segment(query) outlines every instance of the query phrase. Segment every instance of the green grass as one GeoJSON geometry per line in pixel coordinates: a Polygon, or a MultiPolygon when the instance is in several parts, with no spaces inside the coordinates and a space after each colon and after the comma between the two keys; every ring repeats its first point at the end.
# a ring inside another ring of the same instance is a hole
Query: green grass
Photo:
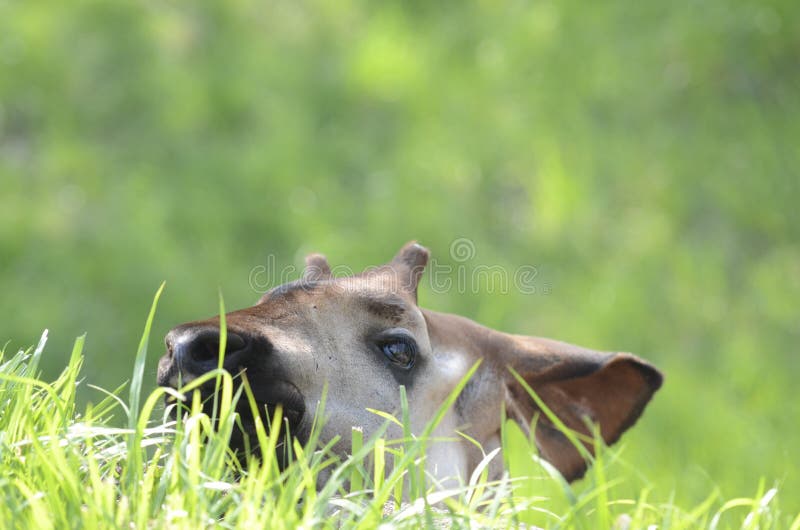
{"type": "MultiPolygon", "coordinates": [[[[504,423],[502,456],[509,472],[501,480],[489,483],[483,466],[501,455],[496,451],[488,455],[464,485],[444,489],[422,473],[429,433],[460,391],[460,385],[445,402],[427,430],[416,437],[410,432],[405,394],[401,389],[402,414],[399,419],[377,410],[388,420],[403,425],[403,439],[386,439],[378,433],[366,439],[355,436],[350,457],[342,461],[330,451],[335,440],[321,446],[316,428],[305,447],[295,443],[293,461],[281,471],[275,457],[279,431],[257,424],[257,440],[265,458],[240,461],[228,450],[228,439],[236,424],[235,403],[243,398],[256,407],[246,385],[235,387],[231,375],[217,368],[178,391],[161,388],[146,396],[140,408],[142,379],[157,294],[134,363],[128,402],[121,398],[122,387],[110,392],[92,386],[99,400],[81,410],[75,404],[76,393],[81,384],[83,337],[77,338],[68,364],[56,381],[44,382],[39,369],[47,336],[45,332],[36,349],[1,355],[0,379],[0,527],[7,528],[377,528],[440,528],[444,523],[453,528],[506,528],[523,522],[546,528],[649,528],[651,524],[662,529],[704,528],[739,529],[800,528],[800,517],[780,510],[780,490],[763,481],[753,484],[750,498],[725,499],[715,490],[708,491],[707,500],[696,506],[682,506],[655,494],[656,486],[626,464],[621,452],[597,445],[591,471],[578,484],[568,485],[553,468],[536,456],[532,443],[512,421],[504,423]],[[196,387],[215,378],[219,394],[213,418],[203,413],[196,387]],[[167,392],[180,400],[184,411],[180,421],[170,420],[161,404],[167,392]],[[323,484],[317,480],[321,473],[330,478],[323,484]]],[[[280,409],[271,422],[281,424],[280,409]]]]}

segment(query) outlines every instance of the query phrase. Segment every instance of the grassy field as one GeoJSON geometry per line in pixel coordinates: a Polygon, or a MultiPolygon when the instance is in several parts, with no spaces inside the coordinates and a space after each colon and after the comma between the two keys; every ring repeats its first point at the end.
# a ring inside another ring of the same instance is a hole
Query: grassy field
{"type": "MultiPolygon", "coordinates": [[[[461,486],[439,486],[434,479],[420,481],[427,445],[436,442],[425,434],[433,430],[436,419],[424,433],[397,440],[383,438],[380,432],[366,438],[354,437],[349,457],[344,461],[329,452],[335,439],[323,446],[313,432],[305,447],[294,442],[294,460],[280,470],[275,457],[279,430],[257,425],[258,444],[265,459],[242,462],[228,451],[228,438],[236,425],[235,403],[242,398],[258,409],[247,387],[236,389],[229,373],[220,370],[204,375],[179,392],[162,388],[145,397],[142,384],[155,302],[135,359],[127,400],[120,397],[120,390],[80,412],[75,401],[82,362],[83,336],[76,341],[67,368],[50,384],[38,378],[47,335],[43,335],[36,350],[0,357],[0,399],[5,405],[0,421],[0,499],[0,522],[3,528],[313,528],[507,528],[527,524],[529,528],[684,528],[800,529],[800,513],[795,518],[781,509],[778,489],[754,484],[754,496],[725,500],[716,489],[698,506],[679,506],[672,497],[661,500],[643,475],[627,465],[617,452],[596,444],[592,469],[576,488],[566,483],[556,470],[538,459],[534,446],[511,420],[502,432],[502,452],[492,451],[461,486]],[[215,415],[205,415],[198,395],[191,390],[214,378],[220,393],[215,415]],[[168,418],[160,404],[168,392],[184,402],[181,422],[168,418]],[[504,458],[508,471],[499,481],[488,481],[485,467],[493,458],[504,458]],[[128,425],[116,428],[110,420],[115,415],[124,415],[128,425]]],[[[467,377],[441,406],[441,415],[453,404],[467,377]]],[[[279,408],[271,422],[282,422],[279,408]]],[[[406,431],[410,426],[390,417],[406,431]]],[[[406,403],[400,418],[408,416],[406,403]]]]}
{"type": "MultiPolygon", "coordinates": [[[[2,407],[3,449],[38,436],[62,436],[72,421],[107,397],[89,385],[111,390],[130,380],[143,317],[159,284],[166,283],[141,379],[142,402],[153,391],[161,338],[174,324],[216,314],[220,289],[230,309],[250,305],[285,272],[295,279],[304,254],[314,250],[356,270],[386,261],[406,241],[418,238],[449,271],[450,288],[423,281],[419,303],[428,308],[461,314],[503,331],[551,337],[597,349],[635,352],[665,371],[666,381],[641,420],[622,440],[620,457],[608,469],[614,498],[691,510],[719,491],[704,513],[711,516],[729,499],[758,499],[778,488],[767,510],[784,523],[800,509],[800,400],[796,399],[800,336],[800,89],[798,5],[794,2],[709,0],[686,3],[541,1],[372,3],[360,0],[279,2],[52,1],[0,2],[0,334],[7,361],[36,344],[44,328],[50,329],[47,349],[24,377],[51,382],[69,366],[75,337],[86,333],[81,384],[66,391],[76,408],[24,423],[18,399],[2,407]],[[525,288],[458,284],[458,270],[470,275],[486,267],[534,272],[525,288]]],[[[119,405],[98,423],[123,429],[129,418],[119,405]]],[[[125,433],[107,433],[104,443],[130,451],[125,433]]],[[[53,482],[24,482],[32,499],[47,492],[53,482]]],[[[86,468],[78,452],[69,463],[77,481],[86,468]]],[[[724,522],[737,528],[744,519],[737,507],[724,522]]],[[[165,464],[175,457],[171,444],[160,453],[165,464]]],[[[576,488],[598,491],[588,478],[576,488]]],[[[128,459],[113,455],[107,469],[128,459]]]]}

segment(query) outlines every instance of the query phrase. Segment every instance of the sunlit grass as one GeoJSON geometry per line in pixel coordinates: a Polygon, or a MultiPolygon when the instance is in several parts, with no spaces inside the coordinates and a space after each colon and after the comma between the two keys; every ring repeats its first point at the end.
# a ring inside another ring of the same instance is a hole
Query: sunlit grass
{"type": "MultiPolygon", "coordinates": [[[[68,365],[54,382],[42,381],[38,369],[46,340],[46,332],[35,349],[1,356],[0,377],[0,528],[378,528],[508,528],[524,523],[549,528],[740,528],[745,529],[800,528],[800,518],[781,512],[778,490],[765,483],[754,484],[751,498],[723,499],[713,490],[701,505],[684,507],[656,497],[657,487],[626,466],[619,453],[595,443],[592,471],[577,485],[568,485],[552,467],[537,457],[533,444],[513,422],[504,423],[503,452],[492,451],[465,482],[456,487],[442,487],[424,473],[425,451],[434,428],[467,380],[453,391],[424,433],[412,434],[405,392],[401,388],[401,418],[374,411],[402,427],[402,439],[388,439],[383,432],[353,435],[350,457],[341,460],[331,449],[336,440],[322,444],[316,427],[306,445],[294,443],[291,462],[283,469],[277,464],[278,429],[267,429],[255,413],[256,437],[263,458],[241,461],[229,451],[228,440],[237,425],[236,402],[244,399],[254,410],[257,406],[247,384],[236,385],[232,376],[219,368],[195,380],[179,391],[160,388],[142,400],[140,393],[155,301],[134,364],[128,402],[120,398],[122,388],[109,392],[96,388],[100,401],[79,411],[74,399],[80,378],[84,337],[77,339],[68,365]],[[214,415],[205,414],[196,387],[215,379],[219,391],[214,415]],[[491,459],[504,458],[510,473],[497,481],[489,481],[486,469],[491,459]],[[184,410],[180,421],[171,420],[161,404],[166,393],[176,398],[184,410]]],[[[274,425],[283,422],[279,408],[270,422],[274,425]]]]}

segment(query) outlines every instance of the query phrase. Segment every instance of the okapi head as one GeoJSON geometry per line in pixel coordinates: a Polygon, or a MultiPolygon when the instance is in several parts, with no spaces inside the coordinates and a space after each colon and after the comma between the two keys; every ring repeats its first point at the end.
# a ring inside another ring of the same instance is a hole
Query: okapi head
{"type": "MultiPolygon", "coordinates": [[[[417,306],[417,286],[429,256],[428,250],[411,241],[389,263],[350,277],[334,278],[323,255],[310,255],[302,279],[270,290],[254,306],[226,314],[227,340],[223,366],[233,375],[245,373],[257,401],[267,415],[281,403],[292,435],[304,442],[308,437],[317,407],[327,386],[322,442],[340,436],[336,449],[343,456],[350,447],[352,426],[362,427],[367,435],[381,428],[385,420],[367,408],[398,414],[400,408],[399,385],[406,386],[412,429],[420,433],[468,370],[480,360],[480,366],[433,434],[451,441],[431,444],[427,454],[427,469],[439,478],[458,477],[466,479],[482,457],[480,450],[454,433],[458,430],[480,442],[486,452],[500,446],[501,408],[528,433],[533,427],[538,451],[570,481],[582,476],[588,464],[564,434],[552,424],[509,369],[516,371],[568,428],[589,435],[591,424],[596,424],[605,443],[612,444],[634,423],[662,381],[661,372],[646,362],[628,353],[603,353],[552,340],[497,332],[462,317],[425,310],[417,306]]],[[[158,384],[175,387],[217,367],[220,336],[218,317],[176,326],[166,337],[167,353],[159,360],[158,384]]],[[[245,432],[231,441],[239,451],[253,426],[252,416],[240,409],[245,432]]]]}

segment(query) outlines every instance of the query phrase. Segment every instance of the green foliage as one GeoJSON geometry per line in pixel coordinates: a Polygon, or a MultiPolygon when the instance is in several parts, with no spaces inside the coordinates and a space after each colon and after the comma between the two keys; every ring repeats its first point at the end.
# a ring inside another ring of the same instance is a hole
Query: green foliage
{"type": "MultiPolygon", "coordinates": [[[[422,305],[468,316],[506,331],[553,337],[601,349],[634,351],[666,370],[666,384],[621,447],[630,471],[652,479],[650,493],[627,492],[637,503],[673,495],[680,506],[699,505],[716,489],[724,499],[750,496],[760,480],[781,490],[783,503],[800,510],[800,478],[796,471],[800,401],[795,398],[800,288],[800,71],[797,67],[798,7],[790,1],[665,3],[624,1],[373,3],[361,1],[229,2],[59,1],[0,2],[0,321],[13,349],[35,343],[43,327],[50,328],[50,353],[37,369],[54,379],[70,361],[72,337],[87,331],[85,374],[89,382],[113,389],[128,378],[141,320],[154,287],[166,279],[169,288],[152,332],[160,338],[172,325],[216,313],[218,286],[233,309],[254,303],[264,286],[251,283],[253,267],[299,266],[303,253],[322,250],[333,262],[359,268],[385,261],[406,240],[418,238],[444,266],[536,266],[535,292],[421,288],[422,305]],[[462,263],[449,254],[451,243],[462,236],[474,242],[475,257],[462,263]]],[[[96,419],[109,412],[107,394],[84,386],[66,402],[60,396],[77,372],[63,373],[60,386],[26,382],[19,389],[50,400],[46,421],[12,408],[1,411],[17,441],[67,428],[75,411],[92,401],[96,419]]],[[[140,374],[147,397],[155,380],[152,368],[140,374]]],[[[116,448],[120,438],[109,435],[102,442],[116,448]]],[[[151,346],[147,367],[162,353],[151,346]]],[[[66,481],[56,491],[82,484],[66,481]]]]}

